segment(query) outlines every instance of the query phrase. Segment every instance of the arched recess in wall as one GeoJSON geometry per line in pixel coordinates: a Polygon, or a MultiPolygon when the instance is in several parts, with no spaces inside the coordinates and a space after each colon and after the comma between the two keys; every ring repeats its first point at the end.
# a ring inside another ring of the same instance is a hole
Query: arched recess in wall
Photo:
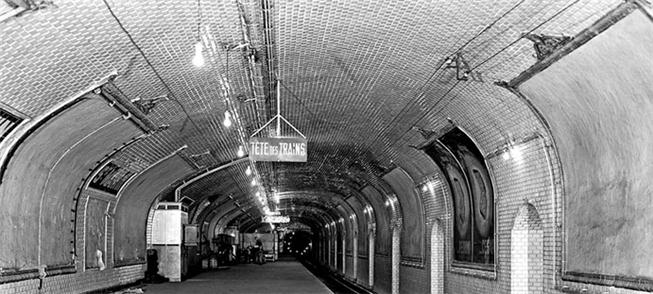
{"type": "Polygon", "coordinates": [[[345,265],[344,261],[345,255],[345,247],[344,249],[345,241],[346,230],[343,224],[338,221],[336,224],[336,237],[334,241],[336,250],[335,255],[336,253],[336,268],[338,272],[344,275],[345,273],[345,265]]]}
{"type": "Polygon", "coordinates": [[[392,188],[398,198],[399,204],[398,208],[402,215],[400,243],[400,261],[402,265],[407,265],[415,267],[423,268],[425,260],[425,245],[426,237],[425,226],[426,222],[423,204],[415,188],[415,183],[408,173],[403,168],[395,168],[383,177],[383,178],[392,188]]]}
{"type": "Polygon", "coordinates": [[[495,215],[494,186],[492,176],[481,151],[475,141],[461,128],[451,125],[444,129],[438,134],[429,139],[419,147],[425,151],[436,163],[444,174],[453,202],[453,264],[459,267],[467,267],[473,264],[474,268],[494,273],[496,264],[495,215]]]}
{"type": "Polygon", "coordinates": [[[392,272],[387,270],[391,268],[392,258],[392,221],[395,220],[396,212],[392,207],[397,204],[392,203],[391,198],[396,202],[396,197],[388,194],[386,190],[391,191],[387,186],[383,193],[370,185],[369,185],[362,189],[362,193],[365,197],[366,202],[370,204],[369,212],[372,214],[375,221],[372,237],[368,242],[374,246],[370,251],[370,261],[369,265],[371,273],[369,279],[374,291],[381,293],[390,293],[392,286],[392,272]]]}
{"type": "Polygon", "coordinates": [[[326,242],[327,258],[327,265],[330,270],[335,271],[335,262],[336,258],[335,255],[334,240],[336,232],[335,231],[335,225],[333,224],[329,224],[327,230],[327,235],[328,237],[326,242]]]}
{"type": "MultiPolygon", "coordinates": [[[[9,149],[7,156],[2,163],[2,183],[0,187],[0,220],[7,225],[0,227],[0,235],[8,241],[0,250],[0,268],[19,271],[26,268],[33,268],[40,265],[47,265],[47,275],[65,273],[75,269],[76,260],[84,258],[83,247],[75,243],[83,238],[76,235],[85,233],[77,221],[84,218],[85,212],[78,213],[77,198],[79,190],[89,172],[107,152],[141,133],[131,122],[123,120],[120,113],[108,106],[103,98],[91,94],[87,94],[55,109],[41,117],[36,118],[27,124],[9,149]]],[[[106,207],[106,202],[97,205],[106,207]]],[[[104,218],[104,213],[97,217],[104,218]]]]}
{"type": "Polygon", "coordinates": [[[431,256],[430,261],[431,267],[430,274],[431,284],[430,282],[431,290],[431,294],[444,294],[444,282],[445,246],[444,227],[441,220],[436,220],[432,226],[430,237],[431,249],[431,256]]]}
{"type": "Polygon", "coordinates": [[[353,261],[350,256],[352,253],[353,245],[352,241],[353,231],[349,217],[353,212],[350,213],[343,205],[339,205],[334,208],[338,211],[338,213],[341,217],[338,221],[342,232],[340,236],[339,245],[342,249],[342,251],[339,262],[342,264],[341,273],[346,277],[352,278],[351,270],[353,267],[353,261]]]}
{"type": "Polygon", "coordinates": [[[354,248],[353,253],[355,254],[354,261],[354,267],[353,271],[355,274],[357,283],[364,285],[369,285],[369,271],[368,258],[369,260],[368,252],[368,224],[373,221],[366,219],[368,218],[367,207],[356,197],[348,197],[346,200],[352,208],[355,214],[352,220],[356,224],[354,240],[356,240],[354,244],[356,248],[354,248]]]}
{"type": "Polygon", "coordinates": [[[188,163],[175,152],[158,161],[132,178],[118,195],[118,201],[113,211],[114,230],[113,249],[113,258],[116,266],[143,263],[145,259],[147,218],[149,210],[153,204],[155,199],[168,184],[177,180],[194,171],[188,163]]]}
{"type": "Polygon", "coordinates": [[[543,226],[539,215],[535,207],[529,203],[525,203],[520,208],[515,218],[511,233],[511,250],[510,261],[511,284],[510,293],[515,294],[529,294],[542,293],[544,290],[543,277],[544,279],[543,256],[543,226]]]}

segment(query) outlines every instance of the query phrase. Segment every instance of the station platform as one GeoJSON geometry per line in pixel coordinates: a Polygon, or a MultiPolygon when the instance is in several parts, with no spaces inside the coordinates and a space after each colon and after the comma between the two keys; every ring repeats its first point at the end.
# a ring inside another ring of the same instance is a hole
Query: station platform
{"type": "Polygon", "coordinates": [[[253,264],[244,264],[232,266],[228,269],[202,273],[179,283],[150,284],[145,287],[146,293],[150,294],[185,293],[199,294],[204,293],[275,293],[291,294],[295,293],[334,294],[320,280],[311,273],[300,263],[296,261],[277,261],[261,265],[253,264]]]}

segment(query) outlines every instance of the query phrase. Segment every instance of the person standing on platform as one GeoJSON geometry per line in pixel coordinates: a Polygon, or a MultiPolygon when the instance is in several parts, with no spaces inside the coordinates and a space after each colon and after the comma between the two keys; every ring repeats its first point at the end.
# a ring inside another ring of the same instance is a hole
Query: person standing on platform
{"type": "Polygon", "coordinates": [[[262,265],[264,262],[264,257],[263,259],[264,254],[263,245],[260,239],[257,239],[255,244],[255,255],[256,263],[259,263],[257,264],[262,265]]]}

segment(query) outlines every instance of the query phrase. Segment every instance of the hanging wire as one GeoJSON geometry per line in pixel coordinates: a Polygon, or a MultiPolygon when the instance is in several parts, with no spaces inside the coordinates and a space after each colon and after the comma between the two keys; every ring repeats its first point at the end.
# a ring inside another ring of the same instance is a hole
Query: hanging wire
{"type": "Polygon", "coordinates": [[[429,77],[419,89],[417,95],[407,103],[404,106],[397,115],[394,116],[390,123],[386,124],[379,133],[375,139],[369,146],[374,146],[374,145],[385,131],[386,131],[395,123],[397,119],[403,115],[404,111],[415,105],[416,102],[420,96],[424,95],[424,89],[432,80],[436,73],[441,72],[440,76],[444,73],[443,69],[446,67],[443,67],[445,61],[460,52],[468,45],[485,33],[491,28],[513,11],[523,4],[526,0],[521,0],[514,5],[509,9],[502,14],[467,41],[456,49],[455,51],[442,60],[440,62],[436,68],[429,77]]]}
{"type": "MultiPolygon", "coordinates": [[[[414,99],[404,105],[400,111],[393,117],[391,121],[382,128],[369,146],[374,146],[383,133],[389,129],[403,113],[409,109],[422,99],[425,95],[424,90],[427,86],[434,78],[439,79],[446,71],[442,70],[444,64],[447,59],[464,49],[468,45],[485,33],[492,27],[507,15],[513,11],[526,1],[522,0],[514,5],[491,23],[486,26],[473,37],[468,40],[450,55],[440,60],[437,67],[435,69],[427,79],[418,89],[414,99]]],[[[464,37],[460,36],[457,41],[452,43],[449,48],[450,49],[464,37]]],[[[360,150],[364,149],[363,144],[356,144],[356,149],[360,150]]],[[[351,159],[347,157],[343,161],[343,165],[347,165],[351,159]]],[[[444,95],[440,97],[440,101],[454,88],[452,87],[444,95]]],[[[342,150],[338,150],[336,154],[338,155],[344,152],[342,150]]]]}
{"type": "MultiPolygon", "coordinates": [[[[500,35],[501,36],[518,25],[523,25],[530,19],[526,18],[521,18],[518,22],[514,22],[509,26],[503,30],[498,32],[492,36],[487,38],[486,40],[468,49],[467,51],[474,51],[477,53],[472,56],[467,56],[469,60],[474,60],[480,56],[490,45],[496,43],[496,41],[500,39],[500,35]],[[483,46],[482,49],[478,50],[481,46],[483,46]]],[[[548,13],[555,2],[551,0],[538,10],[542,12],[547,9],[546,13],[548,13]]]]}
{"type": "MultiPolygon", "coordinates": [[[[449,93],[457,86],[460,81],[457,81],[435,104],[426,111],[404,132],[394,141],[384,149],[384,151],[392,147],[408,133],[410,129],[411,129],[436,107],[445,97],[449,93]]],[[[541,23],[528,31],[529,34],[536,30],[542,26],[558,16],[580,1],[581,0],[576,0],[569,4],[560,10],[550,17],[546,19],[541,23]]],[[[493,54],[475,66],[471,68],[471,72],[476,69],[498,55],[506,50],[511,47],[522,39],[521,37],[505,46],[497,52],[493,54]]],[[[435,116],[441,112],[445,108],[443,107],[431,116],[435,116]]],[[[448,100],[447,105],[450,101],[452,100],[448,100]]]]}
{"type": "MultiPolygon", "coordinates": [[[[602,10],[598,9],[592,13],[588,14],[577,21],[565,27],[566,28],[557,31],[561,32],[565,32],[592,18],[597,16],[598,14],[603,12],[602,10]]],[[[500,65],[501,66],[505,65],[505,62],[509,60],[513,60],[513,57],[519,54],[519,52],[515,52],[506,57],[499,61],[488,67],[484,68],[484,72],[488,72],[497,68],[501,69],[500,65]]],[[[591,2],[587,2],[580,7],[574,12],[571,14],[575,16],[579,14],[579,12],[586,8],[591,2]]],[[[570,15],[567,17],[570,19],[574,18],[570,15]]]]}
{"type": "MultiPolygon", "coordinates": [[[[424,88],[438,71],[439,67],[431,74],[428,80],[426,80],[420,88],[420,89],[424,88]]],[[[325,123],[330,123],[330,121],[322,118],[322,116],[318,117],[315,115],[315,119],[319,119],[320,127],[325,123]]],[[[286,90],[290,92],[296,100],[300,101],[296,94],[291,91],[285,84],[282,84],[286,90]]],[[[400,116],[401,113],[394,117],[392,122],[391,122],[384,127],[384,130],[380,131],[379,134],[381,133],[390,126],[391,126],[395,119],[400,116]]],[[[342,162],[341,160],[341,165],[347,165],[351,159],[346,156],[342,162]]],[[[465,37],[461,35],[455,42],[451,44],[449,50],[457,43],[465,37]]],[[[356,149],[360,150],[363,148],[358,144],[356,144],[356,149]]],[[[403,112],[406,108],[410,106],[404,104],[404,108],[399,112],[403,112]]],[[[337,149],[336,156],[344,151],[337,149]]],[[[332,140],[331,144],[336,145],[335,140],[332,140]]],[[[454,2],[450,2],[448,6],[452,6],[454,2]]],[[[422,95],[422,93],[415,95],[418,97],[422,95]]],[[[344,132],[340,134],[346,136],[344,132]]],[[[383,73],[379,72],[379,73],[380,76],[383,73]]],[[[308,109],[307,106],[303,108],[308,109]]],[[[444,60],[440,61],[444,63],[444,60]]],[[[356,141],[355,139],[351,141],[356,141]]],[[[345,107],[344,105],[341,107],[345,107]]],[[[326,114],[327,116],[330,114],[326,114]]]]}
{"type": "Polygon", "coordinates": [[[197,39],[199,43],[201,40],[201,24],[202,20],[201,5],[201,0],[197,0],[197,39]]]}
{"type": "MultiPolygon", "coordinates": [[[[249,153],[249,148],[248,143],[246,140],[248,137],[244,129],[243,124],[234,102],[230,100],[232,93],[230,83],[231,79],[230,64],[230,55],[232,48],[227,47],[225,54],[225,77],[219,78],[220,79],[214,77],[218,82],[223,84],[226,91],[224,94],[225,98],[225,104],[226,108],[231,114],[235,122],[236,129],[238,133],[238,141],[240,141],[242,148],[249,153]]],[[[257,179],[257,186],[248,188],[250,191],[263,189],[263,193],[266,193],[265,188],[266,184],[257,167],[254,161],[250,159],[249,164],[252,170],[252,178],[257,179]]],[[[266,208],[268,205],[267,201],[261,205],[266,208]]],[[[217,51],[215,51],[213,55],[217,55],[217,51]]],[[[258,203],[256,199],[252,202],[258,203]]],[[[242,190],[242,186],[238,188],[242,190]]]]}
{"type": "Polygon", "coordinates": [[[118,24],[121,29],[127,36],[130,41],[144,59],[149,66],[168,92],[170,98],[177,103],[193,125],[195,129],[199,132],[201,132],[201,130],[194,120],[193,120],[183,104],[180,102],[172,90],[164,80],[158,71],[138,44],[137,44],[132,36],[124,26],[111,7],[107,0],[102,0],[107,8],[114,19],[118,24]]]}
{"type": "MultiPolygon", "coordinates": [[[[523,38],[520,37],[515,40],[498,51],[475,66],[471,68],[471,72],[472,71],[478,68],[490,60],[506,50],[511,47],[515,44],[523,39],[523,38]]],[[[575,0],[575,1],[565,7],[559,11],[555,14],[548,18],[546,20],[527,32],[526,34],[529,34],[533,32],[542,26],[566,11],[568,9],[579,2],[581,1],[579,0],[575,0]]]]}

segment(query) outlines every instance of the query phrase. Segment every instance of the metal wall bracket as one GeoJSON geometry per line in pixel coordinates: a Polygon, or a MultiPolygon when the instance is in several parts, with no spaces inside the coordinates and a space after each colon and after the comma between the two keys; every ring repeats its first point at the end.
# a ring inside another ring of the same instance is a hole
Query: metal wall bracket
{"type": "Polygon", "coordinates": [[[463,52],[458,52],[454,55],[453,55],[446,59],[445,63],[445,69],[456,69],[456,79],[460,81],[466,81],[470,80],[480,82],[484,82],[482,73],[473,71],[471,67],[464,57],[463,52]]]}
{"type": "Polygon", "coordinates": [[[463,56],[462,52],[458,52],[445,61],[446,69],[456,69],[456,77],[458,80],[467,81],[469,78],[469,74],[471,73],[471,69],[468,63],[463,56]]]}
{"type": "Polygon", "coordinates": [[[148,115],[156,106],[160,101],[168,101],[169,99],[168,95],[166,94],[167,95],[162,95],[157,97],[145,99],[143,99],[139,97],[136,98],[131,100],[132,103],[146,115],[148,115]]]}
{"type": "Polygon", "coordinates": [[[534,34],[523,34],[522,37],[529,40],[533,42],[533,46],[536,53],[536,57],[538,61],[544,60],[547,57],[554,53],[558,49],[562,47],[571,41],[574,37],[566,36],[553,36],[541,34],[534,34]]]}

